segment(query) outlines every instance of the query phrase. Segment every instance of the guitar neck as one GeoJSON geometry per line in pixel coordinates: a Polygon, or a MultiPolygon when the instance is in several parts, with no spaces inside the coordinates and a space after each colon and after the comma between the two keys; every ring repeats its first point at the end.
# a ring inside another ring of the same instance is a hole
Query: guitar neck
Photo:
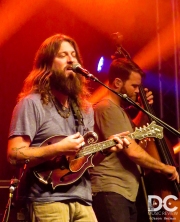
{"type": "MultiPolygon", "coordinates": [[[[81,150],[80,151],[77,156],[77,157],[81,157],[95,153],[99,151],[103,151],[105,149],[115,146],[117,144],[116,141],[115,142],[112,138],[111,140],[107,140],[102,142],[97,143],[88,145],[89,146],[86,146],[81,150]]],[[[133,133],[127,135],[129,136],[129,137],[133,139],[134,139],[133,133]]]]}

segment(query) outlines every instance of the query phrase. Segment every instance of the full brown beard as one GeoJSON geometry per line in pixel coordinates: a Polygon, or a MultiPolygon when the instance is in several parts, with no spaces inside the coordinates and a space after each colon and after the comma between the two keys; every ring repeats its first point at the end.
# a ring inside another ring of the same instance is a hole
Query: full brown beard
{"type": "Polygon", "coordinates": [[[64,94],[69,96],[71,98],[77,98],[77,97],[82,91],[82,82],[80,78],[76,75],[69,75],[67,78],[62,72],[54,71],[53,72],[50,78],[50,83],[51,87],[60,92],[64,94]]]}

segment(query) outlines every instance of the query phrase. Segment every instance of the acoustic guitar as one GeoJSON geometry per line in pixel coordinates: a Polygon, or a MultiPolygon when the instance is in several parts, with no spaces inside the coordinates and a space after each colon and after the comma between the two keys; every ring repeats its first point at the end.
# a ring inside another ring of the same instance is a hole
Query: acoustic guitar
{"type": "MultiPolygon", "coordinates": [[[[56,157],[39,165],[34,168],[33,173],[37,177],[39,181],[45,184],[51,184],[54,190],[57,186],[68,185],[73,183],[79,179],[89,167],[94,167],[92,159],[95,153],[99,151],[102,151],[108,148],[112,147],[116,145],[116,141],[112,140],[107,140],[102,142],[96,143],[98,140],[98,135],[94,132],[90,131],[84,135],[84,140],[85,144],[75,156],[66,156],[64,155],[56,157]]],[[[141,140],[145,138],[152,137],[162,139],[163,137],[163,127],[156,125],[155,121],[154,121],[146,126],[138,128],[137,127],[133,133],[128,134],[129,137],[133,139],[141,140]]],[[[56,143],[67,136],[62,136],[58,135],[49,138],[44,141],[40,146],[44,146],[56,143]]]]}

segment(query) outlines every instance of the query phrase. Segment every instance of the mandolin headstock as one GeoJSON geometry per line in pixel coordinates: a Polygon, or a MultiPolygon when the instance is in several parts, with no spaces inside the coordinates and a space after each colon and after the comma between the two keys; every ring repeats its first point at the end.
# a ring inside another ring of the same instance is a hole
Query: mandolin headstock
{"type": "Polygon", "coordinates": [[[163,127],[162,127],[158,125],[157,125],[155,121],[152,122],[146,126],[138,128],[135,128],[135,130],[131,135],[132,138],[135,139],[141,140],[145,138],[152,137],[160,139],[164,138],[163,137],[163,127]]]}

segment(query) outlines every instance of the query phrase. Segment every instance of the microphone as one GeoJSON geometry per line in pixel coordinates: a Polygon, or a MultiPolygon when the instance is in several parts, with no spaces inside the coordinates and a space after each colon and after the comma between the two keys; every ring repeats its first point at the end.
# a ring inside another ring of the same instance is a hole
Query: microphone
{"type": "Polygon", "coordinates": [[[98,79],[92,74],[87,70],[82,67],[79,63],[76,63],[72,65],[72,70],[76,73],[78,73],[86,77],[86,78],[90,78],[94,80],[94,81],[98,81],[98,79]]]}
{"type": "Polygon", "coordinates": [[[91,73],[87,70],[83,68],[82,67],[79,63],[76,63],[72,65],[72,70],[77,73],[81,74],[86,77],[89,73],[90,74],[91,73]]]}

